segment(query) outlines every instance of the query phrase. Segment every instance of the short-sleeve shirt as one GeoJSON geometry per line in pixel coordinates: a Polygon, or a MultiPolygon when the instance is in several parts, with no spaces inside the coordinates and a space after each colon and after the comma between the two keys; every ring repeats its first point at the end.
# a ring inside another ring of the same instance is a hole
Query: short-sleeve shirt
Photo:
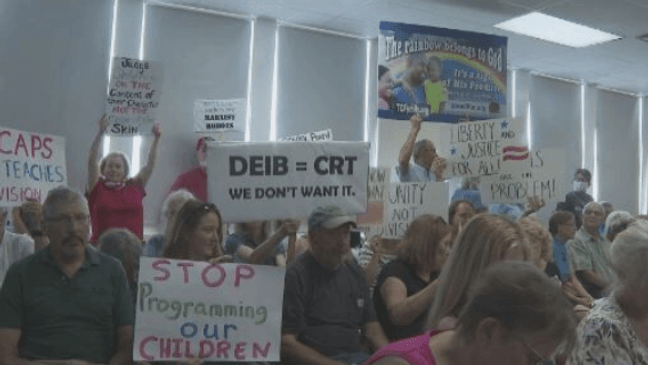
{"type": "Polygon", "coordinates": [[[4,235],[0,244],[0,287],[2,287],[2,282],[11,264],[18,261],[34,252],[34,241],[28,235],[22,234],[16,234],[5,230],[4,235]]]}
{"type": "Polygon", "coordinates": [[[401,171],[400,166],[395,166],[391,176],[391,181],[396,183],[401,182],[437,182],[434,172],[414,162],[415,163],[409,163],[409,169],[405,172],[401,171]]]}
{"type": "Polygon", "coordinates": [[[296,334],[299,341],[328,357],[361,351],[361,330],[367,323],[376,321],[376,314],[369,296],[369,290],[360,267],[354,262],[345,262],[334,270],[326,268],[317,262],[312,253],[308,251],[299,257],[292,266],[287,269],[285,280],[282,330],[296,334]]]}
{"type": "Polygon", "coordinates": [[[648,365],[648,348],[641,342],[628,319],[620,308],[613,295],[596,301],[588,316],[581,321],[577,329],[576,344],[569,358],[569,364],[576,365],[594,365],[605,364],[615,365],[619,364],[648,365]]]}
{"type": "Polygon", "coordinates": [[[569,243],[574,271],[580,271],[593,270],[608,280],[614,279],[614,274],[611,268],[608,252],[607,242],[602,237],[595,238],[585,231],[585,227],[581,227],[576,233],[573,239],[569,243]]]}
{"type": "Polygon", "coordinates": [[[561,242],[557,236],[554,236],[553,241],[553,260],[559,271],[561,281],[564,282],[572,275],[570,264],[570,255],[567,243],[561,242]]]}
{"type": "MultiPolygon", "coordinates": [[[[421,313],[410,325],[404,326],[392,325],[385,302],[380,292],[380,288],[388,278],[393,277],[400,280],[405,285],[407,292],[407,297],[414,295],[424,289],[428,284],[417,275],[415,269],[410,265],[403,261],[396,259],[384,265],[379,275],[377,280],[373,298],[376,311],[377,317],[385,333],[390,341],[393,341],[422,333],[424,330],[425,319],[428,311],[421,313]]],[[[436,279],[437,274],[431,274],[431,280],[436,279]]]]}
{"type": "MultiPolygon", "coordinates": [[[[233,233],[226,239],[225,248],[225,253],[231,255],[235,255],[238,260],[242,263],[242,259],[237,255],[238,248],[242,245],[247,246],[253,249],[257,249],[258,245],[248,234],[233,233]]],[[[276,256],[281,254],[285,254],[285,246],[280,243],[275,245],[274,253],[270,254],[263,260],[262,265],[276,265],[276,256]]]]}
{"type": "Polygon", "coordinates": [[[87,258],[71,281],[62,271],[52,256],[50,248],[47,247],[14,264],[9,270],[0,293],[0,328],[12,328],[21,330],[18,350],[20,358],[32,360],[58,360],[75,359],[98,363],[108,363],[116,348],[116,328],[133,325],[133,306],[124,270],[119,261],[90,247],[86,248],[87,258]]]}
{"type": "Polygon", "coordinates": [[[106,185],[104,180],[100,180],[95,186],[89,196],[88,200],[90,211],[92,226],[92,235],[91,242],[97,244],[98,239],[105,230],[112,228],[121,228],[128,229],[143,241],[143,199],[146,195],[144,188],[136,179],[129,179],[124,186],[116,188],[111,188],[106,185]]]}

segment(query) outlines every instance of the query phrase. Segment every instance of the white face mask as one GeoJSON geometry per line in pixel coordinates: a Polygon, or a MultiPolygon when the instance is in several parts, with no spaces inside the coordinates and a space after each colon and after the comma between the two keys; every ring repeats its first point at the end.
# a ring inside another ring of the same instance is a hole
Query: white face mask
{"type": "Polygon", "coordinates": [[[588,186],[587,182],[583,182],[575,181],[573,183],[573,190],[576,191],[586,192],[588,187],[588,186]]]}

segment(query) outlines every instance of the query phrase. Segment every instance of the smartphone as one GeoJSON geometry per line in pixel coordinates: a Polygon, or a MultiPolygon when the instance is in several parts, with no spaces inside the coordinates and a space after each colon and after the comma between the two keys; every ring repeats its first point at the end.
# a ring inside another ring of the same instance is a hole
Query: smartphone
{"type": "Polygon", "coordinates": [[[362,234],[363,232],[359,230],[351,230],[350,233],[350,241],[351,248],[361,247],[362,243],[362,234]]]}

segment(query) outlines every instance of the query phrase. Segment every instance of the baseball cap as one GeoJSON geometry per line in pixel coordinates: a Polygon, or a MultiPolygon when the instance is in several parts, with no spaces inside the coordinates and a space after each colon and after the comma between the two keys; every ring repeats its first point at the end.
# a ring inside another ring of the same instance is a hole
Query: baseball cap
{"type": "Polygon", "coordinates": [[[317,207],[310,215],[308,219],[308,226],[309,230],[334,229],[344,224],[350,223],[355,227],[357,227],[354,216],[347,215],[342,209],[336,206],[325,206],[323,207],[317,207]]]}

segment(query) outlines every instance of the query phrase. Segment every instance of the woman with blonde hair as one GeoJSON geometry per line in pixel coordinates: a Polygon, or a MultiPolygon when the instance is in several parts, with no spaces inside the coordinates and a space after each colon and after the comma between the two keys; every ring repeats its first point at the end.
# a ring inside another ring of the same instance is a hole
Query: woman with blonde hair
{"type": "Polygon", "coordinates": [[[530,256],[528,239],[518,224],[503,217],[489,214],[478,214],[469,221],[459,234],[439,278],[440,282],[427,321],[427,328],[445,329],[454,328],[458,315],[466,303],[467,291],[471,284],[477,280],[489,266],[496,262],[507,260],[529,260],[530,256]]]}
{"type": "Polygon", "coordinates": [[[401,339],[420,333],[424,330],[425,315],[435,295],[439,283],[437,279],[440,271],[448,256],[449,250],[442,242],[448,231],[448,224],[440,217],[426,214],[416,218],[410,224],[403,240],[396,248],[396,259],[384,265],[377,279],[376,290],[373,297],[378,319],[390,341],[401,339]]]}

